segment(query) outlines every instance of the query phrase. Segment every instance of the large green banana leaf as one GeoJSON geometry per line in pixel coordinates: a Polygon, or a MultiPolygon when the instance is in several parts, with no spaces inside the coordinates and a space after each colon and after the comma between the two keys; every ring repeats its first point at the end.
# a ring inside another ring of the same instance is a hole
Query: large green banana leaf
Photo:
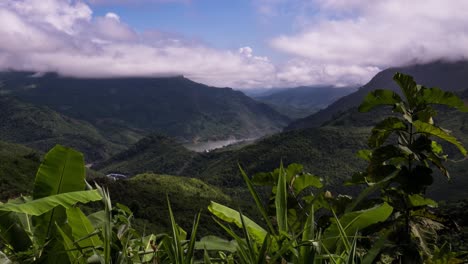
{"type": "Polygon", "coordinates": [[[58,206],[61,206],[65,208],[69,208],[79,202],[82,203],[87,203],[93,201],[98,201],[102,199],[101,195],[100,195],[98,190],[91,190],[87,191],[69,192],[67,193],[59,194],[39,199],[34,200],[21,204],[7,203],[0,206],[0,211],[7,211],[12,212],[23,213],[35,216],[41,216],[46,213],[54,209],[58,206]]]}

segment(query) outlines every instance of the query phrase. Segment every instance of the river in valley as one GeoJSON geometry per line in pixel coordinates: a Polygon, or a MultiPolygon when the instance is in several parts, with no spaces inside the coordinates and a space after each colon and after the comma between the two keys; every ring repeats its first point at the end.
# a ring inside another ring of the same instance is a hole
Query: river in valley
{"type": "Polygon", "coordinates": [[[184,144],[184,148],[185,147],[190,150],[198,152],[208,152],[217,149],[221,148],[234,144],[245,142],[252,142],[257,138],[249,138],[245,139],[231,139],[212,141],[205,141],[201,142],[189,143],[184,144]]]}

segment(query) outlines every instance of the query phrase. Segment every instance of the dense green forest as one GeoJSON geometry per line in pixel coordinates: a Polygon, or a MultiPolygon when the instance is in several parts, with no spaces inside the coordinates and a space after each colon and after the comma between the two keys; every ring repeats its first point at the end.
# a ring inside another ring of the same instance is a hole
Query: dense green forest
{"type": "MultiPolygon", "coordinates": [[[[11,192],[1,198],[18,197],[0,205],[0,261],[26,263],[250,263],[462,263],[467,260],[466,235],[466,202],[438,202],[430,198],[431,187],[451,178],[458,181],[466,166],[463,160],[467,153],[462,142],[466,142],[465,115],[460,113],[468,110],[463,101],[456,94],[415,84],[411,76],[398,73],[393,78],[401,90],[399,94],[391,90],[374,90],[367,95],[356,110],[373,114],[342,113],[325,126],[287,132],[263,139],[252,145],[238,149],[199,153],[188,151],[166,136],[152,135],[144,138],[127,150],[93,168],[104,172],[122,172],[134,177],[124,180],[113,180],[87,168],[82,153],[57,145],[42,158],[42,153],[19,145],[0,142],[1,172],[18,177],[2,179],[2,187],[11,192]],[[180,176],[161,175],[166,171],[180,176]]],[[[455,187],[451,192],[462,193],[455,187]]]]}
{"type": "Polygon", "coordinates": [[[26,72],[2,72],[0,76],[3,85],[0,89],[0,93],[11,95],[23,101],[48,107],[57,112],[77,119],[84,120],[96,127],[108,140],[120,144],[127,144],[151,132],[156,132],[172,136],[182,141],[203,140],[211,139],[216,140],[230,137],[243,138],[256,137],[280,131],[289,122],[288,118],[280,114],[265,104],[258,102],[238,91],[234,91],[230,88],[216,88],[197,83],[183,77],[151,78],[115,78],[101,79],[67,78],[51,73],[38,77],[30,77],[34,73],[26,72]]]}

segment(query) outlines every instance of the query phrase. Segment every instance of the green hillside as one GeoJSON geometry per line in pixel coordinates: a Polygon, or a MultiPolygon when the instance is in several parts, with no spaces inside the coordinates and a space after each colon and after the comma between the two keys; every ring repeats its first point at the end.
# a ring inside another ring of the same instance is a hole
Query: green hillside
{"type": "Polygon", "coordinates": [[[272,93],[267,95],[253,97],[257,100],[265,103],[271,106],[279,112],[293,119],[303,118],[325,108],[332,103],[340,98],[353,92],[356,88],[344,87],[336,88],[332,86],[328,86],[324,87],[299,87],[284,89],[272,93]]]}
{"type": "Polygon", "coordinates": [[[243,184],[237,164],[241,164],[244,169],[251,175],[258,172],[271,171],[278,167],[281,162],[285,165],[292,163],[303,164],[306,171],[310,172],[324,178],[329,183],[340,183],[342,179],[347,178],[355,169],[358,164],[364,164],[353,154],[359,149],[363,148],[368,129],[364,128],[356,128],[349,131],[345,131],[332,127],[324,127],[320,128],[294,131],[274,135],[238,150],[212,154],[206,161],[205,169],[199,175],[214,184],[225,186],[238,186],[243,184]]]}
{"type": "Polygon", "coordinates": [[[207,153],[197,153],[189,151],[165,137],[153,136],[142,140],[127,151],[123,152],[103,163],[99,164],[95,168],[103,172],[119,172],[133,175],[145,172],[168,173],[200,178],[209,183],[226,188],[234,188],[245,185],[239,173],[238,164],[242,165],[249,174],[265,171],[270,171],[278,167],[281,161],[286,165],[292,163],[299,163],[304,165],[306,170],[324,178],[330,183],[339,183],[345,178],[349,177],[356,169],[358,165],[365,164],[354,155],[357,150],[365,148],[365,141],[369,132],[369,128],[355,128],[348,130],[332,127],[324,127],[320,128],[292,131],[274,135],[242,148],[226,151],[218,151],[207,153]]]}
{"type": "Polygon", "coordinates": [[[181,175],[186,167],[190,164],[193,158],[198,155],[198,153],[190,151],[185,148],[174,140],[165,136],[153,134],[142,139],[128,149],[99,164],[93,168],[98,169],[106,173],[121,173],[127,175],[133,175],[145,172],[162,173],[174,175],[181,175]]]}
{"type": "Polygon", "coordinates": [[[198,179],[185,177],[151,174],[141,174],[126,180],[119,180],[115,181],[104,178],[95,179],[97,182],[109,188],[113,203],[117,202],[125,204],[132,210],[139,222],[141,230],[146,224],[147,232],[170,232],[170,220],[167,205],[166,194],[169,198],[176,218],[179,225],[187,231],[192,227],[194,216],[201,210],[205,210],[202,214],[200,232],[206,234],[216,225],[206,211],[207,207],[211,201],[218,201],[224,204],[233,204],[231,198],[225,194],[218,188],[209,185],[198,179]]]}
{"type": "MultiPolygon", "coordinates": [[[[330,184],[329,188],[335,191],[350,191],[340,186],[342,182],[356,172],[364,169],[365,162],[355,156],[358,150],[367,148],[367,139],[370,135],[372,126],[378,121],[389,115],[390,109],[381,108],[371,113],[359,113],[355,111],[348,111],[338,116],[324,127],[295,130],[281,133],[259,140],[253,144],[241,148],[229,150],[221,150],[208,153],[193,153],[171,143],[166,145],[174,148],[163,147],[165,142],[171,142],[166,139],[161,142],[153,141],[147,141],[148,145],[142,144],[148,151],[143,148],[136,151],[137,155],[126,158],[123,154],[119,160],[110,160],[107,164],[104,171],[111,171],[106,168],[131,168],[131,175],[147,171],[155,171],[162,173],[170,173],[200,178],[212,184],[228,189],[244,185],[238,169],[238,164],[242,165],[249,175],[263,171],[270,171],[278,167],[281,161],[286,165],[293,163],[304,164],[305,170],[324,178],[330,184]],[[164,157],[168,159],[164,163],[169,163],[180,170],[170,169],[166,172],[159,158],[164,157]],[[156,155],[150,152],[155,149],[159,151],[156,155]],[[181,159],[174,154],[179,152],[181,159]],[[152,147],[147,146],[153,144],[157,145],[152,147]]],[[[430,195],[439,199],[460,199],[464,197],[468,182],[468,161],[462,162],[453,162],[449,161],[448,166],[452,173],[452,181],[448,182],[442,177],[436,177],[437,184],[433,185],[429,191],[430,195]]],[[[441,109],[436,121],[454,133],[468,147],[468,114],[441,109]]],[[[449,146],[444,146],[451,160],[458,160],[457,152],[449,146]]]]}
{"type": "Polygon", "coordinates": [[[108,138],[117,139],[122,136],[122,131],[132,131],[134,135],[125,132],[123,136],[131,138],[137,136],[139,132],[159,132],[183,140],[225,139],[230,137],[241,138],[251,138],[273,133],[279,131],[288,124],[289,119],[281,115],[265,104],[257,102],[240,92],[227,88],[216,88],[197,83],[183,77],[150,78],[81,79],[60,77],[54,74],[46,74],[40,77],[30,77],[32,73],[10,72],[5,72],[0,75],[3,84],[2,93],[11,93],[31,103],[45,105],[54,110],[75,118],[88,121],[105,133],[108,138]]]}
{"type": "Polygon", "coordinates": [[[87,122],[75,119],[56,112],[46,107],[42,107],[23,102],[8,96],[0,96],[0,140],[18,143],[43,151],[47,151],[57,144],[60,144],[72,147],[84,153],[88,163],[107,158],[111,155],[123,150],[123,146],[109,141],[94,127],[87,122]]]}
{"type": "Polygon", "coordinates": [[[4,201],[10,198],[14,198],[22,194],[29,194],[31,191],[33,186],[35,174],[39,166],[42,153],[32,149],[21,145],[9,143],[0,140],[0,201],[4,201]]]}
{"type": "Polygon", "coordinates": [[[426,64],[387,69],[379,73],[375,76],[365,85],[357,91],[338,100],[324,109],[316,113],[302,119],[292,122],[285,130],[313,127],[317,127],[322,125],[326,122],[346,112],[350,109],[358,106],[369,92],[376,89],[390,89],[399,92],[396,84],[392,79],[393,75],[398,71],[407,74],[412,75],[417,82],[428,87],[438,87],[448,91],[462,91],[468,88],[468,78],[465,77],[468,70],[468,61],[462,61],[455,63],[438,62],[426,64]]]}

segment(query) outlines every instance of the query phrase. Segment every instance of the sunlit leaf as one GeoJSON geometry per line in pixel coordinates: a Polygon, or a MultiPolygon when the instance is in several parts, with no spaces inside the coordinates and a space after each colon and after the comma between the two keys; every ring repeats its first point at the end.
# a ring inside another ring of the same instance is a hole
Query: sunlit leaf
{"type": "MultiPolygon", "coordinates": [[[[47,153],[37,172],[33,192],[33,199],[38,199],[50,196],[57,195],[69,192],[83,191],[85,188],[85,167],[83,155],[73,149],[57,145],[47,153]]],[[[33,218],[33,222],[36,237],[42,244],[47,238],[52,237],[55,228],[54,223],[61,225],[65,223],[66,219],[65,211],[62,207],[58,207],[45,214],[33,218]]]]}
{"type": "Polygon", "coordinates": [[[52,210],[58,206],[61,206],[65,208],[69,208],[78,203],[86,203],[103,199],[97,190],[91,190],[87,191],[70,192],[54,195],[39,199],[34,200],[21,204],[5,203],[7,204],[0,205],[0,211],[8,211],[12,212],[23,213],[35,216],[39,216],[52,210]]]}
{"type": "Polygon", "coordinates": [[[324,245],[330,250],[334,248],[337,244],[340,234],[339,225],[342,225],[346,233],[346,236],[353,236],[356,232],[374,224],[385,221],[391,214],[393,210],[393,207],[386,203],[381,204],[372,208],[359,211],[355,211],[351,212],[345,214],[337,220],[333,218],[331,220],[331,225],[324,231],[323,237],[330,238],[323,241],[324,245]]]}
{"type": "Polygon", "coordinates": [[[386,90],[378,89],[371,92],[365,97],[363,102],[361,104],[358,109],[361,112],[367,112],[374,108],[378,106],[387,105],[394,105],[402,102],[401,97],[396,93],[392,91],[388,90],[386,90]]]}
{"type": "MultiPolygon", "coordinates": [[[[229,223],[233,223],[240,228],[242,228],[242,222],[240,218],[240,214],[239,212],[228,207],[217,203],[212,201],[209,206],[208,209],[212,214],[221,219],[229,223]]],[[[265,238],[267,231],[246,216],[243,216],[244,220],[246,224],[246,228],[249,233],[258,243],[262,243],[265,238]]]]}
{"type": "Polygon", "coordinates": [[[295,194],[298,195],[302,191],[305,189],[310,187],[321,188],[323,187],[323,184],[320,178],[316,176],[311,174],[306,173],[297,176],[294,178],[292,183],[293,185],[295,194]]]}
{"type": "Polygon", "coordinates": [[[455,137],[451,135],[446,131],[438,127],[431,124],[419,121],[415,121],[413,124],[419,134],[420,133],[435,136],[448,142],[456,146],[463,155],[465,156],[467,155],[467,151],[464,147],[461,142],[458,141],[455,137]]]}
{"type": "Polygon", "coordinates": [[[214,251],[222,251],[235,252],[237,247],[237,245],[236,241],[231,240],[231,241],[214,236],[210,235],[211,236],[206,236],[200,239],[200,241],[196,242],[195,247],[198,250],[207,249],[205,250],[214,251]]]}
{"type": "Polygon", "coordinates": [[[419,101],[428,104],[438,104],[447,106],[452,107],[464,112],[468,112],[468,107],[465,106],[464,101],[452,92],[444,91],[438,88],[427,88],[422,90],[421,94],[418,98],[419,101]]]}
{"type": "Polygon", "coordinates": [[[67,215],[68,224],[72,230],[72,235],[75,240],[79,240],[78,244],[82,247],[95,247],[102,246],[102,242],[97,235],[98,234],[92,235],[95,230],[91,223],[84,213],[80,209],[76,207],[72,207],[67,209],[66,213],[67,215]]]}
{"type": "Polygon", "coordinates": [[[437,207],[437,202],[429,198],[423,197],[422,195],[418,194],[412,194],[414,195],[409,195],[408,198],[409,203],[412,207],[429,206],[433,207],[437,207]]]}
{"type": "Polygon", "coordinates": [[[85,186],[85,172],[84,159],[82,154],[72,149],[57,145],[47,153],[37,172],[34,186],[33,195],[34,199],[42,198],[50,195],[54,195],[67,192],[80,191],[84,190],[85,186]]]}
{"type": "Polygon", "coordinates": [[[418,92],[421,88],[421,86],[417,85],[412,76],[406,75],[398,72],[394,75],[393,79],[400,87],[408,102],[410,108],[411,108],[415,107],[417,102],[418,92]]]}

